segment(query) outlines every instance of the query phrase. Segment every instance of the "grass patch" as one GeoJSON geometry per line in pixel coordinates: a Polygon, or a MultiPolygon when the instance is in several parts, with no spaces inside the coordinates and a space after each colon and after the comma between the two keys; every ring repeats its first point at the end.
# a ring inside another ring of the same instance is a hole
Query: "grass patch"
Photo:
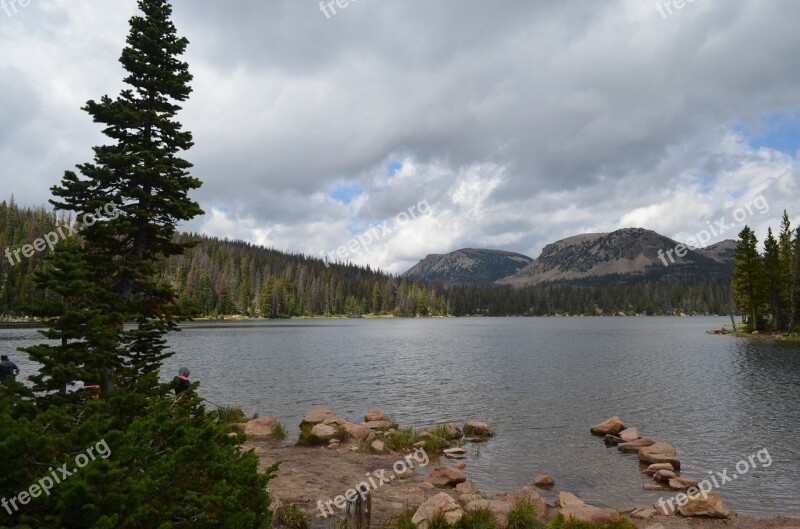
{"type": "Polygon", "coordinates": [[[392,434],[383,438],[386,448],[393,451],[399,451],[410,450],[414,448],[414,444],[419,441],[419,436],[413,429],[401,429],[392,434]]]}
{"type": "Polygon", "coordinates": [[[428,430],[426,430],[434,436],[438,437],[446,441],[450,442],[458,440],[460,438],[459,436],[451,435],[447,428],[444,426],[438,426],[428,430]]]}
{"type": "Polygon", "coordinates": [[[508,519],[508,525],[507,529],[545,529],[545,525],[539,518],[538,508],[526,500],[517,505],[509,512],[508,519]]]}
{"type": "Polygon", "coordinates": [[[491,510],[487,508],[481,508],[465,513],[459,521],[454,526],[455,529],[497,529],[497,523],[491,510]]]}
{"type": "Polygon", "coordinates": [[[248,422],[242,410],[237,407],[220,407],[212,412],[208,415],[212,415],[218,424],[225,425],[248,422]]]}
{"type": "Polygon", "coordinates": [[[415,524],[411,521],[417,509],[412,507],[410,507],[391,517],[379,525],[377,529],[416,529],[415,524]]]}
{"type": "MultiPolygon", "coordinates": [[[[312,434],[313,425],[307,424],[301,428],[300,434],[295,446],[302,447],[326,445],[330,442],[329,441],[318,437],[312,434]]],[[[331,425],[335,431],[333,438],[343,442],[349,438],[349,435],[345,429],[345,428],[339,425],[331,425]]]]}
{"type": "Polygon", "coordinates": [[[430,520],[429,529],[454,529],[452,525],[448,523],[444,515],[440,513],[430,520]]]}
{"type": "Polygon", "coordinates": [[[281,441],[285,440],[287,436],[286,429],[282,423],[278,422],[275,426],[272,431],[272,435],[274,439],[281,441]]]}
{"type": "Polygon", "coordinates": [[[275,521],[275,525],[292,529],[311,529],[311,523],[302,511],[296,506],[292,504],[288,504],[281,507],[278,511],[275,521]]]}
{"type": "Polygon", "coordinates": [[[636,529],[636,526],[627,518],[621,518],[619,522],[605,524],[599,527],[590,523],[573,520],[575,519],[566,520],[562,514],[558,513],[551,521],[547,528],[548,529],[636,529]]]}

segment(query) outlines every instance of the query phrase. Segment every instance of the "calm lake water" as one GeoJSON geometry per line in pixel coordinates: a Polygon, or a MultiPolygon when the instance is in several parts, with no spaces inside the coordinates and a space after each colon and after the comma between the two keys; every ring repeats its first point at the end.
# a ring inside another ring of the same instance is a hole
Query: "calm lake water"
{"type": "MultiPolygon", "coordinates": [[[[570,490],[591,503],[622,509],[653,502],[666,493],[643,492],[642,485],[652,481],[638,471],[637,457],[606,448],[601,439],[589,435],[589,426],[615,414],[644,434],[675,445],[683,464],[683,475],[702,479],[727,468],[730,477],[739,461],[766,448],[772,463],[768,468],[756,458],[755,467],[716,490],[733,511],[757,516],[800,515],[800,346],[711,335],[704,331],[720,328],[725,318],[500,318],[496,319],[365,320],[318,320],[190,324],[170,339],[176,354],[164,368],[164,378],[171,378],[181,364],[189,366],[203,396],[215,404],[241,406],[248,414],[277,415],[296,437],[297,425],[308,410],[321,405],[356,423],[368,408],[380,407],[401,425],[423,427],[448,421],[483,420],[494,426],[498,436],[486,444],[468,445],[467,473],[485,492],[507,491],[530,483],[536,474],[553,474],[559,490],[570,490]]],[[[5,352],[34,342],[35,331],[28,329],[0,329],[0,349],[5,352]]],[[[23,354],[14,353],[22,368],[28,366],[23,354]]]]}

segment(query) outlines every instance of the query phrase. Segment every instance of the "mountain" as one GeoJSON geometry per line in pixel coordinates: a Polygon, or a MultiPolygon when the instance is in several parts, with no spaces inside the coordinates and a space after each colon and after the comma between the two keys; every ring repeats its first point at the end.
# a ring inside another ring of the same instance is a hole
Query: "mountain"
{"type": "Polygon", "coordinates": [[[693,284],[710,277],[729,277],[732,272],[736,241],[724,241],[704,249],[688,250],[676,241],[652,231],[638,228],[628,228],[609,233],[584,234],[567,238],[546,246],[539,257],[513,275],[500,279],[496,283],[517,286],[524,286],[546,283],[601,284],[623,284],[638,281],[653,282],[667,280],[693,284]],[[685,254],[681,258],[678,253],[685,254]]]}
{"type": "Polygon", "coordinates": [[[488,284],[514,274],[533,261],[531,258],[521,254],[506,251],[464,248],[445,255],[434,254],[429,255],[401,276],[405,279],[413,281],[438,282],[447,285],[463,285],[488,284]]]}

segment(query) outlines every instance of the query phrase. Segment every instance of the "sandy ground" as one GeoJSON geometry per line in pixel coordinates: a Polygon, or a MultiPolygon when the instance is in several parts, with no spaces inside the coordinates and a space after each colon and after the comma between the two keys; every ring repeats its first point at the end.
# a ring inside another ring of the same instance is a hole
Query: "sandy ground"
{"type": "MultiPolygon", "coordinates": [[[[277,442],[268,437],[251,439],[245,444],[245,449],[253,449],[260,458],[262,470],[277,462],[282,461],[278,477],[270,482],[269,489],[274,500],[282,504],[294,504],[307,514],[315,528],[333,528],[337,518],[344,518],[344,512],[331,504],[334,514],[323,517],[318,502],[325,503],[353,488],[360,482],[367,480],[367,473],[373,475],[383,473],[388,482],[373,478],[376,487],[372,487],[372,528],[406,507],[415,507],[442,491],[425,482],[428,472],[438,464],[449,465],[454,463],[448,460],[431,460],[427,468],[411,457],[415,469],[396,476],[391,467],[408,454],[391,453],[383,455],[352,451],[349,443],[335,449],[325,447],[307,448],[296,448],[285,442],[277,442]]],[[[648,520],[633,520],[639,529],[684,529],[688,528],[711,529],[800,529],[800,519],[757,519],[734,515],[730,520],[689,519],[676,516],[658,516],[648,520]]],[[[541,493],[551,503],[558,490],[541,493]]],[[[550,508],[547,516],[554,515],[555,509],[550,508]]],[[[469,477],[469,461],[464,471],[469,477]]],[[[458,495],[452,490],[452,495],[458,500],[458,495]]]]}

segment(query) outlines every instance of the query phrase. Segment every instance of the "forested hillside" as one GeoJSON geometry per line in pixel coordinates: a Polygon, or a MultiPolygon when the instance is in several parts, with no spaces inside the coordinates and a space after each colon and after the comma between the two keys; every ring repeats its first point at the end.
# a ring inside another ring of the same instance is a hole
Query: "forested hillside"
{"type": "MultiPolygon", "coordinates": [[[[375,314],[403,317],[424,316],[482,316],[633,313],[644,314],[727,314],[730,301],[729,278],[689,278],[658,281],[639,280],[622,284],[617,283],[540,285],[521,288],[509,286],[445,286],[409,281],[368,268],[351,265],[331,264],[300,254],[290,254],[245,243],[217,239],[201,235],[183,235],[179,236],[180,242],[197,241],[197,246],[161,263],[161,280],[174,284],[182,303],[199,316],[238,316],[272,318],[333,315],[352,316],[375,314]]],[[[20,208],[11,201],[0,204],[0,251],[11,250],[12,261],[5,256],[0,264],[0,315],[19,318],[25,316],[23,306],[42,294],[35,290],[33,274],[41,268],[46,249],[16,263],[12,252],[56,229],[57,216],[46,207],[20,208]]]]}

